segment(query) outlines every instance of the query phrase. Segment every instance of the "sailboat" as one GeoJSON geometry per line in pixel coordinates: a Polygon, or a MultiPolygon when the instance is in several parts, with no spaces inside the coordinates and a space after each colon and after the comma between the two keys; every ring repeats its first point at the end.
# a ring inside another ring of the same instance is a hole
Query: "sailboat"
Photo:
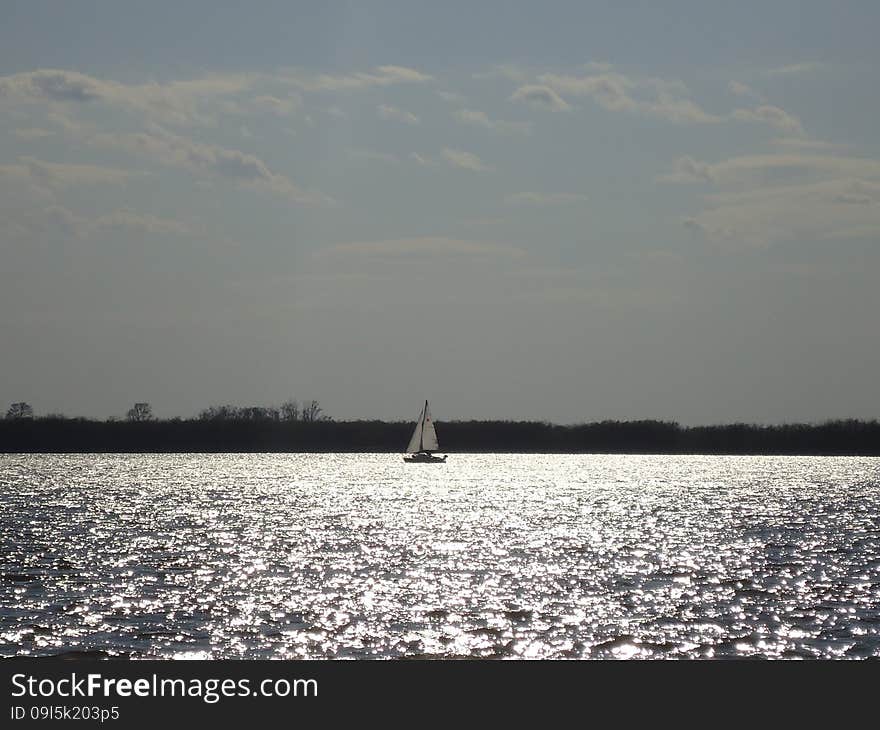
{"type": "Polygon", "coordinates": [[[432,453],[440,449],[434,424],[431,417],[427,399],[416,423],[414,431],[406,450],[407,454],[403,460],[409,463],[444,463],[447,455],[437,456],[432,453]]]}

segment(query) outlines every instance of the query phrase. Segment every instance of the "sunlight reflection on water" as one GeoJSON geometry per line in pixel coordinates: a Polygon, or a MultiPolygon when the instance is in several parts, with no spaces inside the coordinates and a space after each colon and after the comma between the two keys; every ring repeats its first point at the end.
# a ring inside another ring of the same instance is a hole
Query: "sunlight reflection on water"
{"type": "Polygon", "coordinates": [[[452,454],[446,464],[408,465],[396,454],[60,455],[0,455],[0,656],[69,653],[173,658],[466,657],[516,658],[779,657],[880,657],[880,458],[452,454]]]}

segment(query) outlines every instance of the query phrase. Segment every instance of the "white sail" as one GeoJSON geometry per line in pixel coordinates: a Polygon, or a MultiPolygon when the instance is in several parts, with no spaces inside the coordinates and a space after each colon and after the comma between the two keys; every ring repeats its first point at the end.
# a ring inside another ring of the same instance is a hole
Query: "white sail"
{"type": "Polygon", "coordinates": [[[414,431],[406,451],[408,453],[415,453],[421,450],[422,437],[423,431],[423,427],[424,409],[418,417],[414,431]]]}
{"type": "Polygon", "coordinates": [[[420,413],[416,423],[414,431],[406,451],[408,453],[416,453],[422,451],[437,451],[439,447],[437,436],[433,421],[430,415],[430,411],[426,400],[425,406],[420,413]]]}
{"type": "Polygon", "coordinates": [[[425,413],[423,421],[422,449],[426,451],[437,451],[439,447],[437,436],[434,424],[426,400],[425,413]]]}

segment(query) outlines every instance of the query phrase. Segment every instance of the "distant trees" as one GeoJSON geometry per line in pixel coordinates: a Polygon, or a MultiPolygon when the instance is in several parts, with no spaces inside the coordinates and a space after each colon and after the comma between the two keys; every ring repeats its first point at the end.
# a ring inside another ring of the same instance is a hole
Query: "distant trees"
{"type": "Polygon", "coordinates": [[[201,411],[198,416],[198,420],[205,420],[209,421],[220,420],[236,420],[239,409],[237,407],[228,405],[223,405],[219,406],[212,406],[201,411]]]}
{"type": "Polygon", "coordinates": [[[301,420],[304,422],[313,422],[321,420],[329,420],[322,416],[323,411],[317,400],[312,400],[307,403],[305,401],[302,406],[301,415],[301,420]]]}
{"type": "Polygon", "coordinates": [[[281,420],[286,421],[298,421],[300,417],[300,409],[297,401],[291,399],[282,404],[280,408],[281,420]]]}
{"type": "MultiPolygon", "coordinates": [[[[211,406],[199,412],[197,419],[203,421],[227,421],[307,423],[333,420],[325,414],[319,402],[315,399],[299,402],[290,398],[279,406],[239,406],[227,404],[211,406]]],[[[148,422],[157,420],[149,402],[137,402],[125,413],[125,420],[129,422],[148,422]]],[[[33,408],[26,402],[11,403],[4,417],[8,420],[33,419],[33,408]]],[[[55,413],[45,416],[44,420],[71,420],[62,414],[55,413]]],[[[117,417],[110,416],[106,421],[110,422],[118,421],[117,417]]]]}
{"type": "Polygon", "coordinates": [[[12,420],[33,418],[33,409],[27,402],[17,402],[10,405],[6,413],[6,418],[12,420]]]}
{"type": "Polygon", "coordinates": [[[133,407],[129,409],[126,415],[127,420],[131,422],[141,422],[154,420],[154,416],[150,404],[145,402],[138,402],[140,403],[135,403],[133,407]]]}
{"type": "Polygon", "coordinates": [[[251,406],[243,407],[231,405],[221,405],[209,407],[200,412],[198,416],[199,420],[220,421],[279,421],[279,409],[272,407],[251,406]]]}
{"type": "MultiPolygon", "coordinates": [[[[263,452],[302,451],[396,452],[403,448],[412,433],[412,422],[352,421],[329,421],[316,401],[285,408],[215,406],[203,412],[201,421],[194,419],[154,420],[135,428],[122,417],[108,419],[31,417],[32,410],[17,403],[0,422],[0,453],[54,451],[77,452],[263,452]]],[[[610,421],[564,425],[541,422],[453,421],[442,423],[443,450],[506,453],[777,454],[843,454],[880,456],[880,421],[847,420],[812,424],[683,426],[673,422],[647,421],[614,422],[610,421]]]]}
{"type": "Polygon", "coordinates": [[[209,421],[241,421],[264,422],[270,421],[299,422],[312,422],[331,419],[323,415],[323,410],[317,400],[305,401],[301,403],[291,399],[285,402],[279,407],[246,406],[224,405],[212,406],[201,411],[198,416],[198,420],[209,421]]]}
{"type": "Polygon", "coordinates": [[[238,416],[239,420],[254,421],[279,421],[279,412],[277,408],[271,407],[250,406],[238,409],[239,414],[238,416]]]}
{"type": "Polygon", "coordinates": [[[27,402],[17,402],[10,405],[6,413],[6,418],[10,420],[14,420],[29,419],[33,418],[33,409],[27,402]]]}

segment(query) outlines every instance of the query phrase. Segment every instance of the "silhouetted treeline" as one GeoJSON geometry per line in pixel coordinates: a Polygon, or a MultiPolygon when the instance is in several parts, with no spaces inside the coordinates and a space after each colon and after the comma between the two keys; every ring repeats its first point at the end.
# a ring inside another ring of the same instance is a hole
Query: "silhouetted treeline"
{"type": "MultiPolygon", "coordinates": [[[[413,422],[349,421],[323,420],[314,412],[315,420],[303,420],[301,413],[285,420],[280,413],[226,412],[222,414],[208,410],[197,419],[102,421],[57,416],[0,420],[0,452],[403,452],[413,429],[413,422]]],[[[443,452],[659,453],[880,455],[880,422],[845,420],[822,423],[763,426],[744,424],[688,427],[672,422],[648,421],[609,421],[566,426],[537,422],[477,421],[436,423],[443,452]]]]}

